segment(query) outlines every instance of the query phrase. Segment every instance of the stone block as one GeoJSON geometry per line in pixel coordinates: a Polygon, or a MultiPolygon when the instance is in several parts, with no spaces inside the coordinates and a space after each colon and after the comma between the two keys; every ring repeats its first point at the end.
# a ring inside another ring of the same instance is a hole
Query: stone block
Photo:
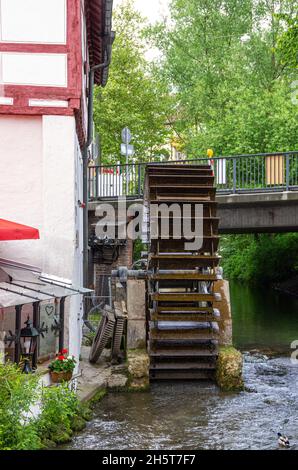
{"type": "Polygon", "coordinates": [[[127,376],[123,374],[113,374],[108,378],[107,385],[109,389],[123,389],[127,386],[128,380],[127,376]]]}
{"type": "Polygon", "coordinates": [[[128,320],[132,319],[133,320],[146,320],[146,286],[144,280],[140,280],[128,279],[127,284],[127,302],[128,320]]]}
{"type": "Polygon", "coordinates": [[[146,324],[145,320],[128,320],[127,325],[127,348],[130,349],[142,349],[146,347],[146,324]]]}
{"type": "Polygon", "coordinates": [[[223,391],[239,391],[243,390],[244,386],[242,373],[243,369],[243,363],[242,354],[237,350],[233,347],[221,347],[219,352],[219,356],[217,361],[216,376],[217,383],[223,391]]]}
{"type": "Polygon", "coordinates": [[[128,371],[131,378],[137,379],[149,377],[149,370],[150,360],[147,351],[134,350],[136,351],[128,351],[127,357],[128,365],[128,371]]]}
{"type": "Polygon", "coordinates": [[[148,390],[149,386],[149,372],[150,360],[147,351],[143,349],[144,350],[129,350],[127,355],[127,359],[129,379],[128,389],[131,391],[144,391],[148,390]]]}

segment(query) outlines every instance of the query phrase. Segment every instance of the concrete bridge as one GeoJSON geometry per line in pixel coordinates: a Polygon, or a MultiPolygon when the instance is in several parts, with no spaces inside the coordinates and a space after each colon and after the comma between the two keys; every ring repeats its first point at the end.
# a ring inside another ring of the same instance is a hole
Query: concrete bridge
{"type": "MultiPolygon", "coordinates": [[[[209,164],[213,165],[217,190],[218,214],[220,219],[219,232],[227,234],[238,233],[277,233],[293,231],[298,231],[298,152],[279,153],[218,157],[211,160],[205,159],[190,160],[168,163],[180,165],[209,164]]],[[[131,204],[142,200],[146,167],[146,163],[138,164],[101,166],[89,167],[89,210],[93,212],[100,201],[108,201],[115,202],[119,196],[126,196],[131,204]]]]}
{"type": "Polygon", "coordinates": [[[259,233],[277,233],[298,231],[298,190],[296,191],[273,192],[244,194],[222,195],[218,195],[216,199],[218,202],[218,216],[220,219],[219,228],[219,232],[224,234],[259,233]]]}

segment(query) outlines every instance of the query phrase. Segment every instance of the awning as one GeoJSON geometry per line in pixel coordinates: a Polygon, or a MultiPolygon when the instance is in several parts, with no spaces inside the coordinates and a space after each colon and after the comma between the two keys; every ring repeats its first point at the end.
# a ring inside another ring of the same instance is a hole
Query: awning
{"type": "Polygon", "coordinates": [[[38,229],[24,225],[12,222],[0,218],[0,241],[22,240],[35,239],[39,239],[39,233],[38,229]]]}
{"type": "Polygon", "coordinates": [[[70,280],[51,275],[44,273],[38,268],[33,266],[27,265],[10,260],[0,259],[0,268],[7,273],[10,278],[10,282],[4,282],[0,283],[0,308],[10,307],[14,306],[46,301],[56,298],[60,298],[78,295],[83,295],[94,291],[73,285],[70,280]]]}

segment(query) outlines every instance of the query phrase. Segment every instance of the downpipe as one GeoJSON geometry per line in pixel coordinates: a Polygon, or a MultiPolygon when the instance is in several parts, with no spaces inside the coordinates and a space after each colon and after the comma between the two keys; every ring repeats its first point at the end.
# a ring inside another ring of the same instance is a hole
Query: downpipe
{"type": "MultiPolygon", "coordinates": [[[[88,202],[89,198],[88,189],[88,174],[89,152],[90,145],[92,144],[93,138],[93,120],[94,106],[93,102],[94,98],[94,82],[95,72],[101,69],[104,69],[110,66],[112,55],[112,47],[115,37],[115,33],[112,31],[110,35],[106,36],[106,43],[105,47],[107,59],[102,63],[96,65],[91,68],[89,74],[89,84],[88,107],[88,121],[87,140],[83,150],[83,199],[85,203],[83,210],[83,277],[84,287],[88,288],[88,253],[89,249],[88,242],[89,235],[88,230],[88,202]]],[[[86,312],[83,314],[86,316],[86,312]]]]}

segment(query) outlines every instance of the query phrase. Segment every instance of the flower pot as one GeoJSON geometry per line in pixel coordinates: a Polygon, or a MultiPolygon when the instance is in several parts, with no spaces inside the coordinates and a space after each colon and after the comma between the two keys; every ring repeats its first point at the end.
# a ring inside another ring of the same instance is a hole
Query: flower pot
{"type": "Polygon", "coordinates": [[[58,383],[67,382],[71,380],[73,375],[73,372],[71,371],[67,371],[61,372],[51,371],[50,373],[52,382],[54,383],[58,383]]]}

